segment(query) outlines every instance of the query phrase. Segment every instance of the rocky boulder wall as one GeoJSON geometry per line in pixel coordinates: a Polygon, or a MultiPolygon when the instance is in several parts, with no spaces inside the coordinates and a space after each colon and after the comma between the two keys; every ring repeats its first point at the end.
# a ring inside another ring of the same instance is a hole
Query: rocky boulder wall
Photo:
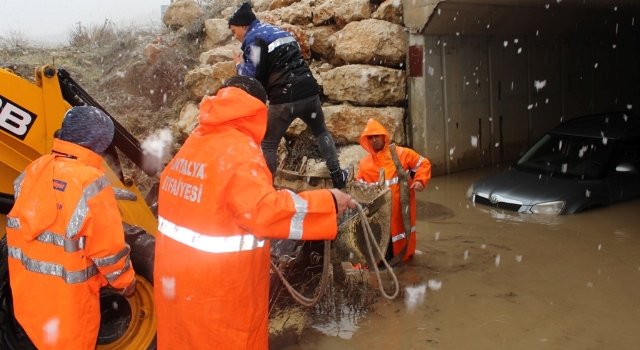
{"type": "Polygon", "coordinates": [[[339,103],[348,102],[355,105],[366,106],[402,106],[405,104],[406,92],[406,75],[404,70],[395,69],[384,67],[358,64],[354,64],[335,68],[325,73],[320,74],[323,80],[323,93],[333,102],[339,103]]]}

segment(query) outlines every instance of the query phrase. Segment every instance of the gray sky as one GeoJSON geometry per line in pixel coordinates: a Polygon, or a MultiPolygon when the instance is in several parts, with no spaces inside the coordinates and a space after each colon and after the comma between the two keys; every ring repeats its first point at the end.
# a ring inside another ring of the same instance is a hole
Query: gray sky
{"type": "Polygon", "coordinates": [[[160,22],[161,5],[168,5],[171,0],[22,0],[0,0],[0,36],[6,35],[11,31],[19,30],[32,40],[50,39],[66,41],[69,29],[75,26],[80,22],[84,25],[95,24],[102,24],[107,18],[116,24],[136,22],[141,23],[160,22]]]}

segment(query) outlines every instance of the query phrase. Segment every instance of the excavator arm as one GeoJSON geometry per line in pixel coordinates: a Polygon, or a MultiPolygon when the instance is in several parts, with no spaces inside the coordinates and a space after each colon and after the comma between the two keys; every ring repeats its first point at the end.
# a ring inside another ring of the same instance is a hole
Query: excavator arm
{"type": "Polygon", "coordinates": [[[35,84],[18,76],[10,70],[0,68],[0,347],[28,349],[33,347],[13,316],[12,298],[7,271],[7,250],[5,232],[6,215],[13,207],[13,182],[26,167],[37,158],[51,152],[56,131],[60,129],[66,111],[73,106],[91,105],[98,108],[111,117],[115,126],[114,140],[107,150],[103,166],[106,175],[114,190],[125,228],[125,239],[131,247],[131,261],[138,275],[137,290],[133,297],[126,299],[116,292],[104,288],[101,292],[101,304],[107,305],[102,312],[100,332],[97,349],[102,350],[118,350],[122,349],[151,350],[156,348],[155,339],[156,322],[153,301],[153,284],[154,238],[157,228],[157,220],[132,179],[124,176],[119,158],[119,153],[127,157],[149,176],[157,176],[159,164],[146,157],[137,139],[132,135],[77,83],[66,70],[47,65],[35,68],[35,84]],[[116,309],[108,307],[114,303],[127,306],[116,309]],[[126,321],[127,327],[121,326],[126,321]]]}

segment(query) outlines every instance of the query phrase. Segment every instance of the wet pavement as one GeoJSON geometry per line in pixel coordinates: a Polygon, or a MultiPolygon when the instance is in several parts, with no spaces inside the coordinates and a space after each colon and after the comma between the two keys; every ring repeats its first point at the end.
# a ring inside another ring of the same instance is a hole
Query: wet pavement
{"type": "Polygon", "coordinates": [[[432,178],[424,192],[418,194],[418,251],[412,262],[394,268],[403,289],[402,297],[392,301],[381,298],[373,311],[363,315],[345,313],[341,319],[314,318],[309,321],[301,336],[300,343],[288,350],[336,349],[640,349],[640,199],[569,216],[525,215],[473,205],[465,197],[466,190],[474,180],[504,168],[485,168],[432,178]]]}

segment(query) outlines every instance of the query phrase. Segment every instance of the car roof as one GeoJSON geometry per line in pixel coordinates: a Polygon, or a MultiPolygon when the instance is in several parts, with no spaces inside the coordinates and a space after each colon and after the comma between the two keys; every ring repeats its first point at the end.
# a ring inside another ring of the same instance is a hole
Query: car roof
{"type": "Polygon", "coordinates": [[[622,111],[618,112],[611,112],[585,116],[572,119],[561,124],[549,133],[590,137],[606,137],[612,139],[616,139],[622,137],[629,130],[636,127],[640,127],[640,119],[629,111],[622,111]]]}

